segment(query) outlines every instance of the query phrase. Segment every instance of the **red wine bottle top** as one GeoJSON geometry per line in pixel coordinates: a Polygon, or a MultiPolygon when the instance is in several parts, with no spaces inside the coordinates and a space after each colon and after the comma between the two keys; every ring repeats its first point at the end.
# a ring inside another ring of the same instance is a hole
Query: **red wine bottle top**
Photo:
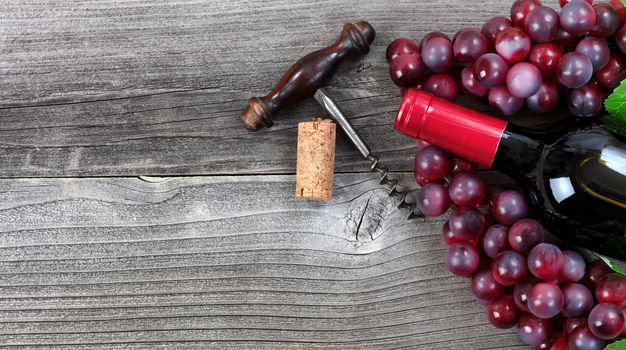
{"type": "Polygon", "coordinates": [[[422,139],[430,143],[452,152],[462,157],[487,167],[491,167],[501,138],[507,122],[436,97],[429,93],[415,89],[408,89],[405,93],[395,121],[395,129],[411,137],[422,139]]]}

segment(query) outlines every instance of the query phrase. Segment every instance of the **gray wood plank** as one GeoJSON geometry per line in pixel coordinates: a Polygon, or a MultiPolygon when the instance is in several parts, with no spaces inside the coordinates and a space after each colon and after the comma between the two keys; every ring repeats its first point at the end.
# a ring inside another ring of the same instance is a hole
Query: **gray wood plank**
{"type": "MultiPolygon", "coordinates": [[[[249,97],[265,94],[289,65],[305,53],[327,45],[334,40],[344,21],[369,20],[378,32],[377,38],[369,56],[360,61],[345,64],[332,83],[331,89],[364,137],[393,170],[410,171],[413,142],[392,130],[393,117],[400,100],[398,89],[388,79],[384,53],[387,44],[400,35],[418,39],[428,31],[439,30],[451,34],[465,26],[478,26],[489,17],[508,13],[509,1],[490,0],[388,1],[216,1],[184,0],[173,2],[164,0],[60,1],[6,0],[0,7],[0,177],[157,175],[293,173],[295,168],[296,122],[321,115],[321,110],[312,100],[287,109],[274,128],[254,134],[246,131],[240,126],[239,115],[249,97]]],[[[367,171],[367,165],[360,161],[341,134],[337,151],[337,171],[367,171]]],[[[462,100],[467,104],[485,110],[484,106],[476,101],[462,100]]]]}
{"type": "MultiPolygon", "coordinates": [[[[293,197],[294,177],[286,175],[187,177],[142,180],[133,178],[50,179],[0,179],[0,345],[14,348],[151,348],[282,349],[301,348],[388,348],[449,349],[523,348],[511,330],[498,330],[487,323],[483,308],[474,301],[467,280],[449,275],[443,264],[444,245],[440,238],[441,219],[406,221],[407,211],[398,209],[371,174],[337,174],[334,199],[328,203],[299,201],[293,197]]],[[[403,172],[404,186],[411,186],[411,174],[403,172]]],[[[500,177],[490,176],[488,182],[502,181],[500,177]]]]}

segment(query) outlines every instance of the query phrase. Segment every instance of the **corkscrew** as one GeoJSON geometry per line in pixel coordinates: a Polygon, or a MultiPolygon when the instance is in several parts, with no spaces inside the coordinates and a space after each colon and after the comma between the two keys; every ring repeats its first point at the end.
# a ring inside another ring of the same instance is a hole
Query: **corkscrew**
{"type": "Polygon", "coordinates": [[[255,131],[265,127],[271,127],[278,112],[286,106],[306,98],[313,96],[330,115],[333,120],[337,123],[364,159],[371,163],[371,171],[377,173],[380,177],[380,183],[389,187],[389,196],[399,198],[399,207],[407,207],[411,209],[410,219],[423,216],[415,208],[415,204],[410,202],[410,192],[399,189],[398,181],[390,176],[388,169],[379,165],[379,161],[329,94],[324,87],[332,78],[343,61],[350,58],[357,58],[368,53],[375,36],[375,29],[367,22],[363,21],[355,23],[346,23],[337,40],[332,45],[306,55],[293,64],[282,77],[273,90],[263,97],[253,97],[249,99],[247,108],[241,114],[242,122],[247,129],[255,131]]]}

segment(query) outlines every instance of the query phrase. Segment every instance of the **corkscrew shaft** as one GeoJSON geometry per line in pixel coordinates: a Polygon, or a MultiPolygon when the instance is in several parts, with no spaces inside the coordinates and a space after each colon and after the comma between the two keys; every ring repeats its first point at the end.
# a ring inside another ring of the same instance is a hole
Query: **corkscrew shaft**
{"type": "Polygon", "coordinates": [[[380,183],[389,187],[389,196],[394,197],[399,197],[399,207],[406,207],[411,209],[410,219],[423,216],[419,213],[416,213],[415,204],[407,201],[410,195],[409,191],[403,191],[399,190],[397,180],[389,177],[389,169],[379,166],[379,159],[371,151],[369,147],[356,130],[352,124],[334,100],[329,94],[326,89],[322,88],[315,92],[314,97],[329,114],[333,120],[337,123],[354,146],[360,153],[364,160],[370,161],[371,167],[371,171],[380,175],[380,183]]]}

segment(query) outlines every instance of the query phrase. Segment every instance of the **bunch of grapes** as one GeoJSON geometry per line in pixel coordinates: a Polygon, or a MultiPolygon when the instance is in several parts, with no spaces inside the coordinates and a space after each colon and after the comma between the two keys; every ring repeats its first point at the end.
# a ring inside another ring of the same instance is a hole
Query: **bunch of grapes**
{"type": "Polygon", "coordinates": [[[478,302],[485,306],[488,320],[498,328],[515,328],[524,342],[538,349],[602,349],[608,340],[626,336],[626,278],[614,272],[600,259],[587,264],[580,254],[572,250],[562,250],[556,245],[544,242],[544,229],[540,223],[527,217],[528,205],[522,193],[514,190],[498,189],[487,191],[483,182],[476,174],[477,166],[469,161],[456,157],[437,147],[420,140],[418,144],[420,149],[415,158],[415,179],[422,187],[417,195],[416,206],[425,216],[439,216],[454,208],[442,231],[442,237],[448,247],[445,256],[445,263],[450,272],[458,276],[471,278],[471,288],[478,302]]]}
{"type": "Polygon", "coordinates": [[[626,10],[619,0],[613,0],[609,3],[592,4],[592,0],[562,0],[560,13],[536,0],[517,0],[511,6],[510,19],[502,16],[492,18],[485,22],[482,28],[465,28],[458,31],[451,40],[445,33],[432,32],[423,37],[419,46],[411,39],[399,38],[392,42],[387,49],[387,61],[390,66],[391,79],[402,88],[421,88],[450,101],[455,100],[460,90],[471,96],[487,99],[493,110],[504,115],[513,115],[526,104],[533,112],[545,113],[554,109],[559,101],[559,96],[566,98],[570,112],[576,116],[596,116],[602,111],[604,98],[626,78],[626,10]]]}

